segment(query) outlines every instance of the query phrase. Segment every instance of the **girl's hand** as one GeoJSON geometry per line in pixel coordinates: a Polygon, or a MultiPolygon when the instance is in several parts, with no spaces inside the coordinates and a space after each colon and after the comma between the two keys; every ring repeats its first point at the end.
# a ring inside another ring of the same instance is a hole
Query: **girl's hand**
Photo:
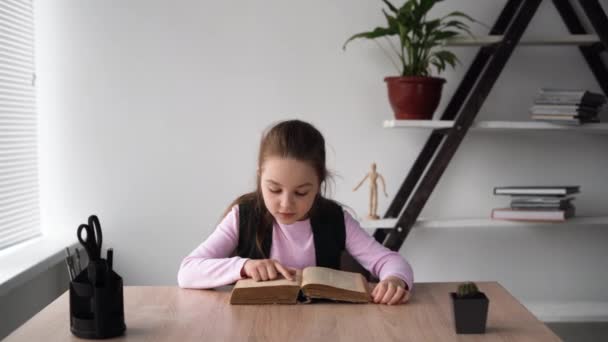
{"type": "Polygon", "coordinates": [[[377,284],[371,293],[374,303],[378,303],[391,305],[400,303],[404,303],[408,301],[410,296],[410,292],[406,289],[406,285],[404,281],[399,278],[393,276],[389,276],[377,284]]]}
{"type": "Polygon", "coordinates": [[[294,280],[294,275],[296,274],[296,270],[281,265],[278,261],[270,259],[265,259],[257,260],[251,259],[246,261],[241,271],[241,276],[252,278],[256,281],[264,281],[277,279],[279,274],[283,275],[287,280],[294,280]]]}

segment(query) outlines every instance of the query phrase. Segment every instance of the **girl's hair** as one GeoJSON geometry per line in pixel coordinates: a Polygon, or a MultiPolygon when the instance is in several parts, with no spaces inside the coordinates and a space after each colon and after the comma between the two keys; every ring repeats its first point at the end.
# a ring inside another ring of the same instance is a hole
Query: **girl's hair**
{"type": "Polygon", "coordinates": [[[234,205],[238,205],[246,202],[251,203],[252,207],[261,221],[257,226],[255,246],[263,256],[262,242],[268,227],[272,227],[273,217],[265,206],[262,195],[261,182],[261,172],[264,161],[271,157],[288,158],[309,163],[314,169],[317,175],[319,183],[323,190],[315,197],[315,203],[327,189],[327,179],[331,176],[326,167],[325,140],[320,132],[312,125],[306,122],[298,120],[290,120],[280,122],[266,130],[261,139],[258,157],[258,170],[256,178],[256,191],[242,195],[232,202],[223,216],[227,214],[234,205]]]}

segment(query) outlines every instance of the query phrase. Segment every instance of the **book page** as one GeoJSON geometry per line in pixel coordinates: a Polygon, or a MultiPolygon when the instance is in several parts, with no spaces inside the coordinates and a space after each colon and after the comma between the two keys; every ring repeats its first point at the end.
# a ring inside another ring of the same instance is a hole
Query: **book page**
{"type": "Polygon", "coordinates": [[[302,270],[297,270],[295,280],[289,280],[285,278],[279,273],[279,278],[274,280],[262,281],[256,281],[251,278],[242,279],[237,282],[234,287],[235,289],[240,288],[255,288],[262,287],[285,286],[297,286],[299,287],[302,281],[302,270]]]}
{"type": "Polygon", "coordinates": [[[357,273],[336,270],[323,267],[308,267],[303,270],[302,282],[301,286],[303,287],[309,284],[319,284],[351,291],[368,293],[365,279],[361,274],[357,273]]]}

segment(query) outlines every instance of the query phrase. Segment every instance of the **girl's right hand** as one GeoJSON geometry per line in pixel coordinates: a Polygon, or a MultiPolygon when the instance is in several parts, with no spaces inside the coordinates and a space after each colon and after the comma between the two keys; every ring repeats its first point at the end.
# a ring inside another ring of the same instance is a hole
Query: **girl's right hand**
{"type": "Polygon", "coordinates": [[[296,274],[296,270],[281,265],[278,261],[271,259],[263,259],[259,260],[249,259],[245,263],[241,271],[241,275],[247,277],[252,278],[256,281],[264,281],[276,279],[279,273],[289,280],[294,280],[294,275],[296,274]]]}

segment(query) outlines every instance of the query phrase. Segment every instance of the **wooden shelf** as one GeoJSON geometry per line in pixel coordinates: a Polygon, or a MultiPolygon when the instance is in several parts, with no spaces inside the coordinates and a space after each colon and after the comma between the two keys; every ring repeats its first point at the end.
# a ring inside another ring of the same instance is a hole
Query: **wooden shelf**
{"type": "MultiPolygon", "coordinates": [[[[540,222],[518,221],[495,220],[480,218],[441,220],[419,219],[414,226],[413,229],[443,228],[447,229],[452,228],[484,228],[507,227],[520,227],[537,226],[560,225],[608,225],[608,216],[582,216],[580,217],[574,217],[563,222],[540,222]]],[[[393,228],[398,219],[380,219],[382,220],[365,221],[361,221],[361,227],[367,230],[373,231],[377,228],[393,228]]]]}
{"type": "MultiPolygon", "coordinates": [[[[603,134],[608,134],[608,123],[587,123],[577,126],[563,125],[539,121],[476,121],[471,127],[472,130],[518,131],[533,131],[537,130],[554,131],[572,131],[587,132],[603,134]]],[[[382,127],[389,128],[401,128],[424,129],[448,129],[454,127],[454,121],[438,120],[385,120],[382,127]]]]}
{"type": "MultiPolygon", "coordinates": [[[[519,45],[549,46],[562,45],[588,45],[601,42],[598,36],[593,34],[582,34],[580,35],[563,35],[551,37],[528,38],[524,37],[519,41],[519,45]]],[[[478,46],[489,45],[499,43],[503,40],[503,35],[488,35],[486,36],[474,36],[476,37],[461,36],[455,37],[449,40],[446,45],[451,46],[478,46]]]]}

